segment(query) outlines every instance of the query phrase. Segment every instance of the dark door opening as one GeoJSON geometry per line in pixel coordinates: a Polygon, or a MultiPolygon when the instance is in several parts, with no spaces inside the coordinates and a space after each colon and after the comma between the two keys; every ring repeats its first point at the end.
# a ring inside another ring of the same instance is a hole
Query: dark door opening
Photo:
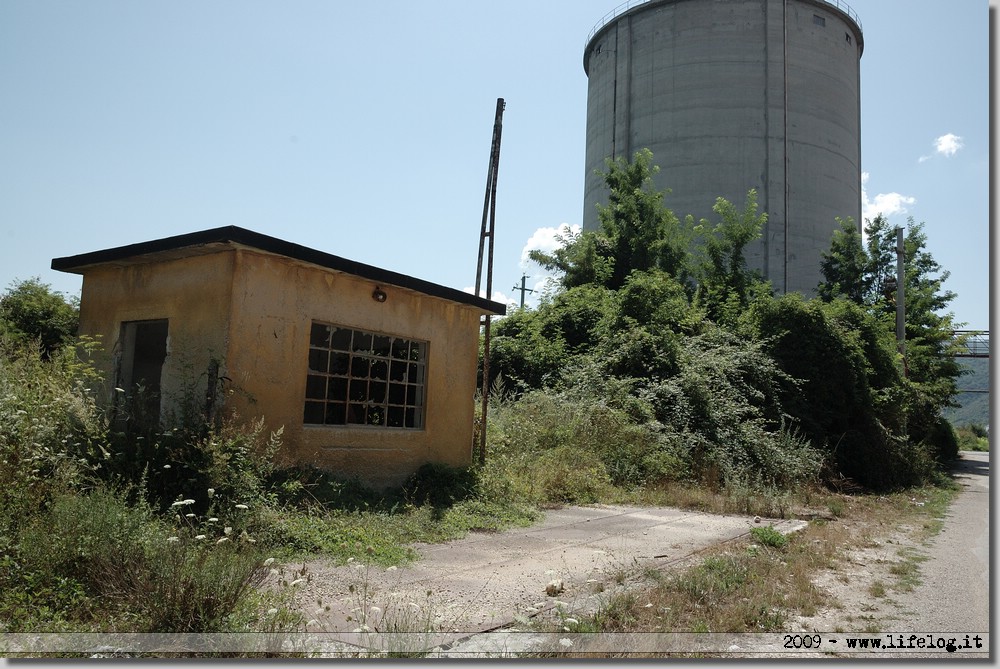
{"type": "Polygon", "coordinates": [[[155,424],[159,424],[160,414],[161,386],[162,369],[167,353],[168,320],[158,320],[123,322],[120,339],[122,350],[120,374],[120,386],[125,392],[133,413],[138,413],[132,417],[155,424]]]}

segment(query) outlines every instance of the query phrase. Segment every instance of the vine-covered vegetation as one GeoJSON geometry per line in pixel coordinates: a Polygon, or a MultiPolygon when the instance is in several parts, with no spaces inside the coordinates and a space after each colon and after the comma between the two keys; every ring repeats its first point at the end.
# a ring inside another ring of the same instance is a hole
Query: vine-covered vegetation
{"type": "MultiPolygon", "coordinates": [[[[928,253],[922,226],[911,223],[905,242],[907,319],[905,356],[895,341],[895,294],[886,288],[896,266],[895,233],[881,217],[867,223],[867,246],[853,221],[843,221],[823,259],[824,280],[811,300],[796,294],[774,296],[769,284],[746,266],[743,250],[760,235],[766,221],[751,190],[742,209],[720,198],[714,208],[716,221],[681,219],[664,205],[664,193],[651,188],[652,154],[643,150],[630,163],[620,159],[608,163],[609,204],[600,209],[601,230],[566,234],[553,254],[534,252],[532,258],[562,278],[536,309],[519,310],[497,323],[492,337],[490,373],[527,406],[538,407],[540,395],[549,398],[553,424],[586,410],[613,413],[644,437],[626,465],[613,444],[595,444],[588,455],[597,474],[635,485],[678,480],[710,485],[784,489],[811,480],[852,488],[885,490],[926,483],[958,454],[954,432],[940,414],[953,400],[960,371],[954,360],[951,317],[942,313],[954,295],[941,287],[947,276],[928,253]]],[[[579,460],[586,449],[576,435],[549,442],[551,448],[571,448],[579,460]]]]}

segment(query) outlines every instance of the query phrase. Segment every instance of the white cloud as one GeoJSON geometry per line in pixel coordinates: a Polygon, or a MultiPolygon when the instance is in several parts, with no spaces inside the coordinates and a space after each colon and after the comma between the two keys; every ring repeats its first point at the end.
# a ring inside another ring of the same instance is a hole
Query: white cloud
{"type": "MultiPolygon", "coordinates": [[[[936,138],[934,145],[936,154],[949,158],[953,156],[964,147],[964,141],[962,137],[949,133],[936,138]]],[[[919,163],[925,162],[933,157],[933,153],[930,155],[919,157],[919,163]]]]}
{"type": "MultiPolygon", "coordinates": [[[[508,296],[501,291],[494,289],[492,298],[490,298],[492,301],[508,305],[509,308],[517,305],[514,299],[508,296]]],[[[468,294],[475,295],[476,292],[473,286],[467,286],[462,289],[462,291],[468,294]]],[[[484,290],[479,290],[479,296],[484,296],[485,292],[484,290]]]]}
{"type": "Polygon", "coordinates": [[[864,220],[873,219],[880,214],[886,217],[907,213],[908,207],[914,205],[917,200],[913,197],[894,192],[877,194],[871,199],[866,189],[870,174],[866,172],[862,174],[862,202],[863,208],[862,215],[864,220]]]}
{"type": "MultiPolygon", "coordinates": [[[[529,251],[536,250],[550,253],[561,247],[561,243],[556,237],[565,236],[569,233],[578,234],[581,230],[581,225],[564,224],[557,227],[543,227],[536,229],[523,246],[520,258],[520,270],[527,278],[525,285],[527,291],[524,296],[525,306],[532,308],[537,307],[543,295],[557,282],[557,278],[529,258],[529,251]]],[[[513,297],[494,289],[492,300],[501,303],[507,304],[509,308],[519,308],[521,299],[521,275],[518,275],[510,288],[513,297]]],[[[463,292],[475,295],[475,290],[472,286],[463,288],[463,292]]],[[[494,282],[500,280],[496,271],[494,271],[494,282]]]]}
{"type": "Polygon", "coordinates": [[[581,226],[577,224],[571,225],[564,223],[558,227],[542,227],[537,229],[527,241],[522,250],[520,263],[523,270],[537,266],[529,257],[529,251],[536,250],[551,253],[561,246],[556,236],[564,236],[571,231],[574,235],[581,231],[581,226]]]}
{"type": "Polygon", "coordinates": [[[936,140],[935,145],[937,152],[949,158],[954,155],[965,145],[961,137],[949,133],[940,137],[936,140]]]}

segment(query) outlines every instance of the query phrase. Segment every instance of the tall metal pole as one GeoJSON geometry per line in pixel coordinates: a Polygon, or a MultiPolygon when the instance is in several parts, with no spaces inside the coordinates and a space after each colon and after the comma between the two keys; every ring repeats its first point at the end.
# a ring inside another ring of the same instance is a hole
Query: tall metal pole
{"type": "MultiPolygon", "coordinates": [[[[476,281],[476,293],[480,294],[483,270],[484,250],[486,254],[486,298],[490,300],[492,293],[494,234],[497,178],[502,130],[502,117],[505,106],[504,98],[498,98],[497,102],[491,152],[487,178],[476,281]],[[488,252],[486,250],[488,240],[488,252]]],[[[480,464],[485,463],[486,451],[487,417],[489,393],[489,374],[491,315],[487,313],[484,318],[483,377],[481,391],[481,413],[478,452],[478,460],[480,464]]]]}
{"type": "Polygon", "coordinates": [[[904,233],[902,227],[896,227],[896,233],[897,237],[896,242],[897,265],[896,276],[897,289],[896,296],[896,335],[898,348],[903,360],[903,370],[905,375],[907,370],[906,361],[905,326],[905,278],[904,255],[904,233]]]}

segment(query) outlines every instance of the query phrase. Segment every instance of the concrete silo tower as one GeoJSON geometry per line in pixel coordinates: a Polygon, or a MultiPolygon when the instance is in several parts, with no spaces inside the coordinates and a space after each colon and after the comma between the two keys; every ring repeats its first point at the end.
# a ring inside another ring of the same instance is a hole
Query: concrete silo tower
{"type": "Polygon", "coordinates": [[[671,190],[665,202],[677,215],[716,220],[711,208],[719,195],[742,207],[748,189],[756,188],[760,207],[770,217],[762,239],[745,252],[749,266],[760,270],[778,292],[812,293],[821,279],[820,254],[828,248],[838,217],[852,217],[861,226],[860,75],[863,35],[857,15],[840,0],[632,0],[601,20],[588,39],[583,64],[589,79],[587,118],[584,229],[600,229],[596,205],[608,202],[605,185],[595,171],[604,171],[606,157],[630,157],[647,147],[661,170],[655,180],[657,188],[671,190]]]}

